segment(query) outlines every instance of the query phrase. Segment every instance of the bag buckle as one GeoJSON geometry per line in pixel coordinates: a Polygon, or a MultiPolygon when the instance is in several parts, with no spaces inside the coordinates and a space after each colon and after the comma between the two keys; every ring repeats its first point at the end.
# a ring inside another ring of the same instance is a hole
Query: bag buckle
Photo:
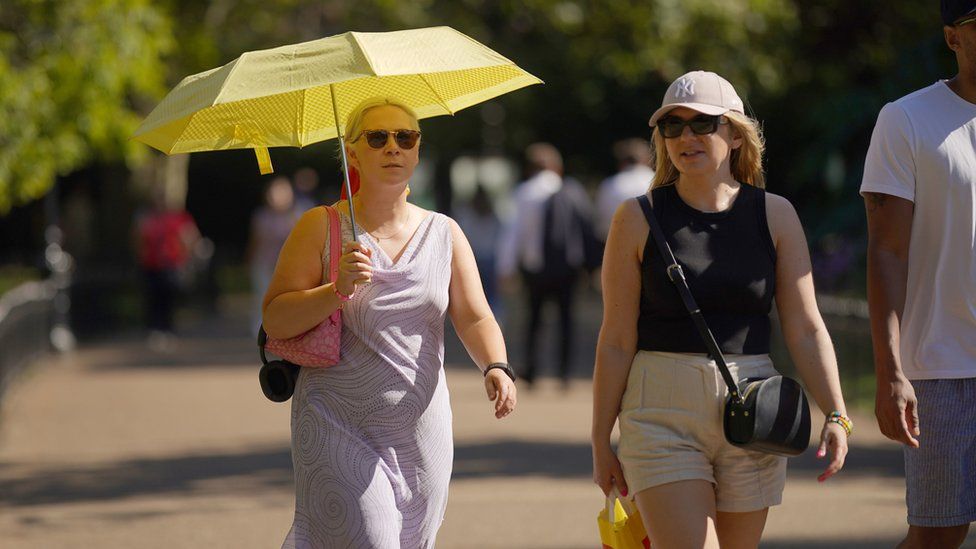
{"type": "Polygon", "coordinates": [[[677,262],[668,266],[666,271],[669,278],[674,284],[679,278],[683,280],[685,278],[683,272],[682,268],[677,262]]]}

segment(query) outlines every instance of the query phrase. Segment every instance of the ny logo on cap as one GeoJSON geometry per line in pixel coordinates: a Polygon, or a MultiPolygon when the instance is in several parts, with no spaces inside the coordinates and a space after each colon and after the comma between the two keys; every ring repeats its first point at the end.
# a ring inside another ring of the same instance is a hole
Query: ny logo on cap
{"type": "Polygon", "coordinates": [[[677,88],[675,94],[676,97],[685,97],[694,95],[694,89],[695,81],[690,78],[681,78],[676,82],[677,88]]]}

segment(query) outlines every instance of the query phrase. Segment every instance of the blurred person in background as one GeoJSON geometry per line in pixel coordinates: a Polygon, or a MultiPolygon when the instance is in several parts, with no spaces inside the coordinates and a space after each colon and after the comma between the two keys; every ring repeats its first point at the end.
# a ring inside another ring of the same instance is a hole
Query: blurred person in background
{"type": "Polygon", "coordinates": [[[271,280],[280,251],[292,229],[304,211],[296,203],[292,185],[287,177],[279,176],[272,179],[265,189],[263,205],[251,216],[248,245],[245,255],[249,268],[252,301],[251,326],[253,335],[257,335],[261,322],[263,297],[271,280]]]}
{"type": "Polygon", "coordinates": [[[348,165],[359,173],[360,187],[349,200],[337,202],[343,243],[337,279],[330,281],[322,266],[329,264],[328,212],[318,207],[304,213],[284,245],[264,302],[264,327],[270,337],[292,338],[308,331],[342,308],[340,362],[329,368],[301,368],[292,400],[292,456],[295,476],[296,506],[293,522],[282,547],[432,548],[445,513],[453,458],[452,414],[444,369],[444,321],[449,316],[462,343],[483,375],[485,390],[497,419],[505,418],[516,408],[515,376],[508,364],[504,340],[482,290],[473,251],[459,226],[448,217],[407,202],[408,184],[419,161],[421,134],[416,114],[407,106],[382,98],[364,101],[349,116],[345,130],[348,165]],[[349,213],[352,204],[360,231],[354,239],[349,213]]]}
{"type": "MultiPolygon", "coordinates": [[[[607,495],[613,486],[623,495],[633,494],[653,547],[758,547],[770,506],[781,504],[788,458],[735,447],[723,437],[722,412],[729,391],[667,273],[638,199],[625,200],[613,217],[603,263],[604,313],[595,363],[592,435],[594,480],[607,495]],[[611,431],[619,419],[620,439],[616,454],[611,445],[611,431]]],[[[743,113],[743,104],[730,83],[713,72],[695,71],[682,76],[670,85],[660,107],[651,118],[656,164],[654,180],[646,196],[710,328],[736,380],[777,375],[770,358],[771,312],[774,297],[784,338],[803,383],[824,413],[817,458],[832,456],[820,482],[841,470],[847,453],[850,424],[843,397],[833,347],[817,307],[806,240],[796,212],[786,199],[766,192],[762,164],[763,143],[758,123],[743,113]]]]}
{"type": "Polygon", "coordinates": [[[149,343],[151,350],[171,351],[175,333],[174,312],[182,288],[183,270],[190,267],[195,247],[201,239],[201,235],[191,215],[183,209],[169,204],[163,187],[159,186],[151,190],[149,208],[138,213],[134,224],[134,244],[144,280],[144,303],[146,327],[149,331],[149,343]]]}
{"type": "Polygon", "coordinates": [[[467,237],[474,253],[479,273],[486,296],[496,318],[502,318],[501,303],[498,297],[497,286],[496,260],[498,244],[502,228],[500,220],[495,211],[492,199],[482,185],[478,184],[469,203],[460,205],[456,209],[456,219],[467,237]]]}
{"type": "Polygon", "coordinates": [[[596,236],[605,244],[613,216],[620,204],[629,199],[648,192],[654,173],[650,166],[651,157],[649,144],[645,139],[631,138],[617,141],[613,147],[613,153],[618,165],[618,172],[604,180],[598,188],[596,214],[596,236]]]}
{"type": "Polygon", "coordinates": [[[528,305],[528,318],[525,345],[525,366],[520,374],[529,386],[534,382],[542,353],[538,340],[544,305],[555,301],[559,315],[559,327],[557,365],[564,388],[568,387],[571,375],[573,339],[575,326],[574,313],[578,282],[585,270],[591,266],[598,253],[594,245],[591,205],[585,191],[577,181],[563,177],[563,158],[554,146],[548,143],[536,143],[527,147],[525,155],[527,179],[518,186],[514,194],[514,216],[504,230],[499,248],[498,272],[503,284],[511,291],[517,286],[515,279],[520,273],[528,305]]]}
{"type": "Polygon", "coordinates": [[[294,183],[294,200],[296,209],[300,212],[304,212],[322,203],[318,195],[319,181],[319,176],[317,171],[310,167],[302,167],[295,172],[293,177],[294,183]]]}
{"type": "Polygon", "coordinates": [[[942,0],[941,7],[944,39],[957,58],[958,73],[886,105],[879,114],[865,162],[861,192],[865,202],[868,224],[868,292],[876,376],[876,416],[882,434],[904,445],[908,533],[899,548],[959,548],[976,518],[976,62],[976,0],[942,0]]]}

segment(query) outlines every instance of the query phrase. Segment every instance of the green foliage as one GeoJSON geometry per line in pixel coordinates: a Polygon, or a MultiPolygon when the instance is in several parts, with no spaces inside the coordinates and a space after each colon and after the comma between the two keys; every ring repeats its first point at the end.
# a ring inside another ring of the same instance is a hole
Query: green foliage
{"type": "MultiPolygon", "coordinates": [[[[863,209],[857,194],[863,160],[876,114],[883,104],[955,72],[954,60],[942,42],[937,8],[929,2],[883,0],[803,2],[796,0],[323,0],[72,0],[1,0],[0,11],[0,213],[47,192],[55,178],[98,160],[135,162],[150,149],[127,138],[165,92],[185,76],[230,62],[243,52],[323,37],[350,30],[383,31],[448,24],[499,51],[547,83],[493,100],[492,110],[476,107],[454,117],[424,120],[426,159],[442,163],[460,154],[488,152],[518,157],[526,144],[538,140],[553,141],[565,154],[569,171],[586,180],[613,170],[609,144],[622,137],[649,135],[646,122],[670,81],[683,72],[699,68],[715,71],[729,78],[763,124],[766,133],[769,188],[796,203],[815,248],[822,237],[832,235],[855,242],[864,234],[863,209]],[[497,139],[489,145],[482,137],[489,133],[497,139]]],[[[276,158],[288,159],[288,153],[272,152],[276,158]]]]}
{"type": "Polygon", "coordinates": [[[97,0],[58,2],[51,0],[4,0],[0,10],[0,109],[5,114],[0,119],[0,215],[12,206],[42,196],[53,184],[56,177],[78,169],[95,160],[113,161],[133,158],[146,151],[128,140],[141,118],[132,103],[156,101],[165,91],[162,56],[173,46],[168,19],[148,0],[97,0]]]}
{"type": "Polygon", "coordinates": [[[0,265],[0,296],[12,289],[25,282],[36,280],[40,280],[42,276],[40,272],[36,269],[28,267],[16,265],[0,265]]]}
{"type": "Polygon", "coordinates": [[[840,0],[828,0],[815,3],[796,2],[801,31],[790,45],[791,57],[787,85],[782,93],[764,98],[764,108],[759,114],[766,122],[771,190],[789,195],[797,205],[814,241],[827,234],[844,234],[860,239],[865,234],[863,205],[857,193],[871,131],[880,108],[886,103],[955,73],[955,60],[943,41],[937,6],[927,2],[867,0],[856,4],[840,0]]]}

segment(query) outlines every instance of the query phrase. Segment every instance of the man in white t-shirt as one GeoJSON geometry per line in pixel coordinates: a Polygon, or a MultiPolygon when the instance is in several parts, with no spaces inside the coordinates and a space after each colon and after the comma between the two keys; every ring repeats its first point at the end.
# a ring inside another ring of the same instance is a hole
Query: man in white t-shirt
{"type": "Polygon", "coordinates": [[[877,379],[876,414],[882,433],[904,444],[909,532],[899,548],[959,547],[965,539],[971,522],[976,521],[976,243],[976,0],[941,0],[946,43],[956,55],[959,71],[955,77],[921,89],[885,106],[879,115],[866,159],[861,191],[866,203],[869,235],[868,254],[868,293],[877,379]]]}

